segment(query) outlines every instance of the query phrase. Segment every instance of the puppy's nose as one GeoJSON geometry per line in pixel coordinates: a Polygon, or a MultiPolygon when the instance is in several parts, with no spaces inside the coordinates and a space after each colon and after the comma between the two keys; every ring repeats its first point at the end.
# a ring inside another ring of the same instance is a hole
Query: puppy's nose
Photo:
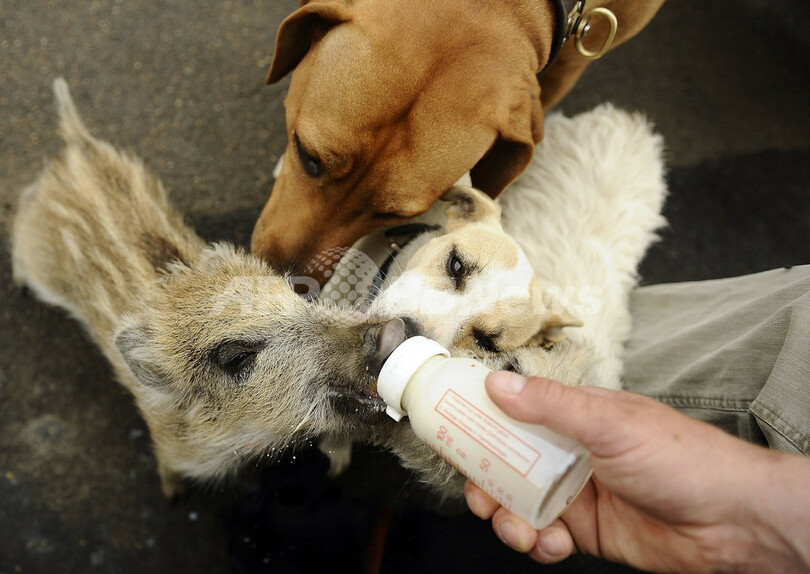
{"type": "Polygon", "coordinates": [[[378,376],[384,363],[395,349],[406,340],[406,329],[405,323],[402,319],[396,318],[389,321],[383,324],[372,326],[367,328],[364,334],[364,339],[370,351],[367,359],[369,373],[374,376],[378,376]]]}

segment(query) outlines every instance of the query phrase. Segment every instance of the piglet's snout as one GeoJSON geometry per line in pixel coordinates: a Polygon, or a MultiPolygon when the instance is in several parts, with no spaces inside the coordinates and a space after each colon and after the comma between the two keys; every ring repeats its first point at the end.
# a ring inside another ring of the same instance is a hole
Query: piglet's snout
{"type": "Polygon", "coordinates": [[[405,323],[402,319],[396,318],[379,325],[372,326],[367,328],[364,334],[364,340],[369,351],[367,363],[369,373],[374,376],[378,376],[384,363],[391,354],[400,344],[406,340],[406,328],[405,323]]]}

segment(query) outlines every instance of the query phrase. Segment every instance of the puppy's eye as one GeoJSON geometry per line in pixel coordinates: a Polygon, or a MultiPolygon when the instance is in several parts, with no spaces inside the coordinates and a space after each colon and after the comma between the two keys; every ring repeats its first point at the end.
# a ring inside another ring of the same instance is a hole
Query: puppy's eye
{"type": "Polygon", "coordinates": [[[447,260],[446,269],[448,276],[454,280],[457,289],[461,289],[465,278],[468,274],[468,269],[464,262],[458,254],[454,247],[447,260]]]}
{"type": "Polygon", "coordinates": [[[242,379],[248,376],[254,365],[258,354],[265,346],[265,342],[235,341],[225,341],[216,347],[211,354],[211,358],[214,363],[227,374],[232,377],[238,379],[242,379]]]}
{"type": "Polygon", "coordinates": [[[298,155],[306,173],[312,177],[319,177],[323,172],[323,165],[319,159],[311,155],[303,146],[296,132],[294,137],[298,155]]]}
{"type": "Polygon", "coordinates": [[[479,329],[474,329],[473,334],[476,345],[480,348],[485,351],[496,353],[499,351],[496,341],[498,335],[491,335],[479,329]]]}
{"type": "Polygon", "coordinates": [[[460,277],[464,275],[464,271],[465,267],[463,262],[457,255],[452,255],[448,261],[448,273],[453,277],[460,277]]]}

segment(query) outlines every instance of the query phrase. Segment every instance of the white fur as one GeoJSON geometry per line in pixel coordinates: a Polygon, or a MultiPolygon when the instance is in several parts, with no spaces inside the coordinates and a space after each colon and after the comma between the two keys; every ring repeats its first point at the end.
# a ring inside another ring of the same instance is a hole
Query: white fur
{"type": "Polygon", "coordinates": [[[606,104],[572,118],[553,113],[545,119],[545,137],[526,172],[504,192],[499,201],[504,229],[518,241],[532,264],[543,289],[559,300],[574,315],[584,322],[584,327],[565,330],[571,340],[591,349],[591,359],[585,383],[618,389],[622,370],[622,350],[630,331],[631,321],[628,309],[628,294],[638,281],[637,268],[648,247],[656,238],[655,231],[665,224],[661,211],[666,194],[663,159],[663,141],[641,114],[631,114],[606,104]]]}

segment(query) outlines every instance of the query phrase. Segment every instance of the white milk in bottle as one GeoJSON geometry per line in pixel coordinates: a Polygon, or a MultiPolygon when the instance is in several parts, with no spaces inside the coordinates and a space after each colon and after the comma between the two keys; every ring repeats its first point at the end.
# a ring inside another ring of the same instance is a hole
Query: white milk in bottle
{"type": "Polygon", "coordinates": [[[552,432],[544,427],[517,421],[509,417],[494,404],[486,393],[484,381],[490,370],[480,362],[465,358],[450,358],[448,351],[436,342],[422,337],[412,337],[399,345],[383,363],[378,380],[378,391],[388,406],[387,413],[397,421],[407,415],[416,435],[438,454],[508,510],[537,529],[546,527],[562,513],[579,493],[591,474],[590,454],[580,443],[552,432]]]}

